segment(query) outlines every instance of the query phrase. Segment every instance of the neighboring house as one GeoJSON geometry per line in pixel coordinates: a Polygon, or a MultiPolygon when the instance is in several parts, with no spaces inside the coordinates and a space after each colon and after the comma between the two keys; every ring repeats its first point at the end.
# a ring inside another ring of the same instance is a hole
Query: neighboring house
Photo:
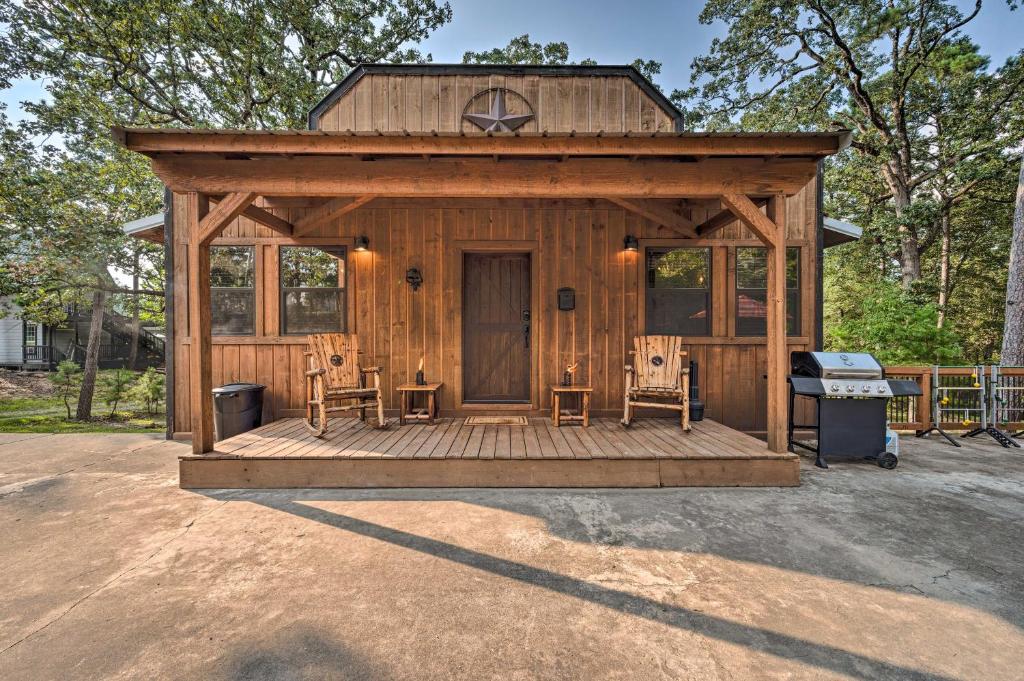
{"type": "Polygon", "coordinates": [[[309,131],[114,130],[120,143],[151,158],[154,170],[167,186],[168,355],[169,432],[192,437],[197,455],[213,450],[210,386],[242,380],[266,384],[265,416],[275,420],[305,413],[306,333],[332,331],[357,332],[366,363],[380,366],[386,406],[391,414],[399,408],[397,386],[412,380],[422,359],[428,376],[444,385],[438,396],[442,418],[481,414],[543,416],[552,410],[551,385],[559,382],[565,366],[579,361],[578,381],[592,385],[591,410],[598,418],[622,415],[624,375],[634,335],[677,334],[700,367],[700,386],[708,417],[733,429],[764,433],[773,452],[785,450],[788,351],[821,347],[821,250],[833,240],[821,214],[821,160],[847,146],[850,133],[707,133],[686,131],[682,113],[631,66],[361,65],[309,113],[309,131]]]}
{"type": "Polygon", "coordinates": [[[23,319],[19,308],[10,296],[0,297],[0,306],[5,314],[0,319],[0,367],[10,368],[41,369],[49,368],[48,340],[51,329],[45,325],[23,319]]]}

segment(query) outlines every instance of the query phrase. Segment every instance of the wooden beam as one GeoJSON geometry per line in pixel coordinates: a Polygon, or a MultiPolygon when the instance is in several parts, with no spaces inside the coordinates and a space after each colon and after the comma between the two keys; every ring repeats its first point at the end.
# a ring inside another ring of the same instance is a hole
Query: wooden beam
{"type": "Polygon", "coordinates": [[[192,453],[201,454],[213,451],[214,441],[212,378],[211,310],[210,297],[210,250],[209,241],[203,239],[203,226],[212,213],[208,213],[208,203],[205,197],[193,192],[188,195],[188,272],[189,286],[188,307],[189,331],[192,341],[189,347],[189,398],[191,406],[192,453]]]}
{"type": "Polygon", "coordinates": [[[728,193],[721,196],[722,204],[727,208],[767,246],[774,246],[776,242],[776,224],[764,214],[752,200],[745,195],[737,193],[728,193]]]}
{"type": "Polygon", "coordinates": [[[766,319],[767,416],[766,425],[767,442],[770,451],[783,452],[788,449],[788,393],[787,376],[790,366],[787,344],[786,289],[787,262],[785,240],[785,196],[771,197],[768,203],[769,220],[774,224],[774,244],[766,249],[767,264],[766,319]]]}
{"type": "Polygon", "coordinates": [[[739,194],[722,194],[721,202],[765,244],[767,264],[766,283],[766,323],[767,417],[766,429],[768,448],[776,453],[788,450],[787,432],[788,402],[787,376],[789,368],[789,360],[786,331],[786,260],[785,195],[774,195],[767,201],[768,215],[763,214],[749,197],[739,194]]]}
{"type": "MultiPolygon", "coordinates": [[[[241,213],[246,217],[258,223],[267,227],[284,236],[292,236],[293,230],[293,225],[289,222],[276,216],[268,211],[251,204],[241,213]]],[[[211,200],[219,203],[223,197],[211,197],[211,200]]]]}
{"type": "MultiPolygon", "coordinates": [[[[738,219],[731,209],[726,208],[705,221],[696,226],[696,232],[700,238],[707,238],[738,219]]],[[[763,198],[754,199],[755,206],[762,207],[767,204],[767,199],[763,198]]]]}
{"type": "Polygon", "coordinates": [[[276,161],[215,159],[206,155],[182,155],[153,158],[153,171],[173,190],[222,194],[242,191],[275,196],[402,196],[579,198],[583,197],[664,198],[719,198],[724,191],[762,196],[778,193],[794,195],[816,176],[817,164],[812,160],[781,159],[766,164],[757,159],[710,159],[702,164],[655,160],[630,161],[623,159],[571,159],[565,162],[513,159],[497,163],[489,159],[420,159],[361,161],[337,157],[310,157],[276,161]]]}
{"type": "Polygon", "coordinates": [[[127,148],[149,155],[164,153],[377,155],[396,154],[421,156],[462,155],[470,154],[511,156],[564,155],[666,156],[701,157],[720,155],[733,156],[760,156],[779,155],[821,157],[841,151],[848,144],[849,132],[763,134],[744,134],[674,133],[639,135],[547,133],[485,134],[442,133],[401,135],[397,134],[291,131],[200,131],[128,129],[115,129],[115,139],[127,148]]]}
{"type": "Polygon", "coordinates": [[[343,197],[331,200],[313,209],[295,223],[294,236],[302,236],[325,224],[354,210],[376,198],[373,194],[354,197],[343,197]]]}
{"type": "Polygon", "coordinates": [[[198,231],[194,236],[198,239],[200,244],[207,244],[220,234],[227,225],[244,212],[246,208],[250,206],[257,194],[253,192],[236,192],[228,194],[217,204],[216,208],[212,210],[203,217],[199,224],[198,231]]]}
{"type": "Polygon", "coordinates": [[[677,213],[668,206],[656,201],[639,199],[628,199],[617,197],[610,197],[609,200],[625,209],[648,219],[673,231],[679,235],[689,238],[696,238],[698,234],[692,221],[677,213]]]}

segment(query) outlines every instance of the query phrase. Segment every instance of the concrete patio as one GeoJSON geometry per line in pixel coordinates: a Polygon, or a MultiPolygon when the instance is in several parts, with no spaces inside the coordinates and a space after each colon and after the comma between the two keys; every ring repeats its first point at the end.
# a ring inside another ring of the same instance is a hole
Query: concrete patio
{"type": "Polygon", "coordinates": [[[206,678],[211,679],[629,679],[856,678],[1019,679],[1024,651],[1024,456],[978,439],[960,450],[941,443],[905,439],[902,464],[893,472],[867,464],[836,464],[827,473],[802,462],[802,487],[786,489],[504,490],[337,490],[189,491],[178,489],[177,459],[189,446],[142,435],[5,435],[0,447],[0,679],[206,678]]]}

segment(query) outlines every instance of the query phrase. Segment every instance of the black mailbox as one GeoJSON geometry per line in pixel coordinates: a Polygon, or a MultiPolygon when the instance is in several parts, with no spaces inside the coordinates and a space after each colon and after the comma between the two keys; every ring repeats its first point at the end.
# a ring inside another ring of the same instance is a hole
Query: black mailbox
{"type": "Polygon", "coordinates": [[[558,309],[561,311],[570,311],[575,309],[575,292],[573,288],[565,287],[557,290],[558,309]]]}

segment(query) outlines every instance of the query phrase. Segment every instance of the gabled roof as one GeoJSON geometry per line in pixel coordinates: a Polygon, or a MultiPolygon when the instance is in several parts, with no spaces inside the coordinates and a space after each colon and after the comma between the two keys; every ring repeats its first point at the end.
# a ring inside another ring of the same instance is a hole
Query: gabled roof
{"type": "Polygon", "coordinates": [[[628,78],[653,100],[674,120],[676,131],[683,131],[683,113],[655,86],[634,67],[629,65],[510,65],[475,64],[359,64],[326,96],[308,113],[308,128],[315,131],[321,115],[350,90],[367,74],[417,75],[434,76],[447,75],[452,76],[463,75],[474,76],[485,74],[512,76],[534,75],[539,76],[616,76],[628,78]]]}

